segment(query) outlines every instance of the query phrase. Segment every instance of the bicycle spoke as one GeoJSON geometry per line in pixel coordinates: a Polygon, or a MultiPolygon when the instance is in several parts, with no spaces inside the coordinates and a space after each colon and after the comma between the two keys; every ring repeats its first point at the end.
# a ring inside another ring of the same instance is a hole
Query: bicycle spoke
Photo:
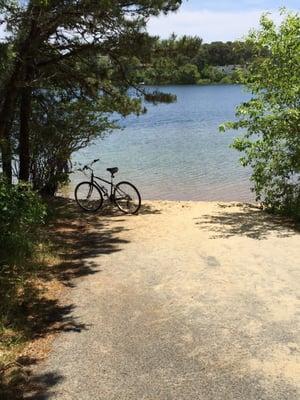
{"type": "Polygon", "coordinates": [[[116,205],[117,205],[119,209],[125,213],[129,213],[133,214],[137,212],[138,211],[140,207],[141,199],[139,194],[137,190],[133,185],[128,182],[121,182],[116,186],[114,196],[116,205]]]}
{"type": "Polygon", "coordinates": [[[103,199],[102,195],[98,188],[91,183],[89,182],[83,182],[76,187],[75,192],[75,197],[77,202],[80,207],[86,211],[95,211],[99,209],[102,205],[103,199]]]}

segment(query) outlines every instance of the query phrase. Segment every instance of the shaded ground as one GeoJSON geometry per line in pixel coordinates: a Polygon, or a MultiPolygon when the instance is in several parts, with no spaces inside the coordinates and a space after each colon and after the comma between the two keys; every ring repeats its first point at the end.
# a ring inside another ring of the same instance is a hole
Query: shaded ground
{"type": "MultiPolygon", "coordinates": [[[[64,286],[68,288],[76,287],[76,279],[101,272],[98,263],[91,258],[104,254],[110,254],[119,250],[121,245],[128,242],[119,237],[119,233],[126,228],[122,227],[123,214],[109,206],[104,207],[100,219],[94,215],[81,213],[77,206],[72,200],[57,198],[50,206],[55,215],[50,218],[47,231],[41,233],[49,238],[49,248],[45,253],[49,254],[51,260],[40,259],[32,263],[32,279],[29,279],[26,289],[28,294],[22,297],[22,304],[17,303],[13,315],[13,331],[1,336],[1,340],[6,341],[7,351],[11,348],[10,359],[14,359],[17,353],[22,355],[12,362],[0,363],[0,400],[23,399],[24,385],[27,389],[27,383],[31,376],[31,367],[37,365],[48,354],[54,336],[61,332],[81,332],[89,327],[74,316],[75,305],[71,299],[65,297],[64,286]],[[119,223],[113,227],[109,224],[112,219],[119,223]]],[[[143,206],[141,210],[142,216],[153,212],[151,207],[143,206]]],[[[46,243],[43,236],[41,242],[46,243]]],[[[56,380],[53,376],[52,383],[56,380]]]]}
{"type": "Polygon", "coordinates": [[[209,400],[228,399],[295,400],[299,398],[300,355],[299,330],[299,300],[300,236],[290,223],[272,217],[252,207],[232,204],[202,203],[153,202],[148,204],[138,216],[124,216],[109,210],[98,216],[83,214],[84,222],[79,219],[66,218],[57,234],[57,240],[62,240],[71,250],[69,258],[54,272],[64,284],[72,287],[66,308],[53,314],[49,309],[49,315],[60,323],[48,325],[46,329],[57,329],[62,332],[55,341],[49,360],[36,368],[24,398],[33,400],[44,399],[155,400],[182,399],[209,400]],[[82,223],[82,230],[73,230],[72,225],[82,223]]]}

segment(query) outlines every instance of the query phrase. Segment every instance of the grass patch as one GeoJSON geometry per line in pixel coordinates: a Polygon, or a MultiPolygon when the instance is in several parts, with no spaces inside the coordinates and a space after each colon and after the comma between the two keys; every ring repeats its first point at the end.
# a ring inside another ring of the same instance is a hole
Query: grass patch
{"type": "Polygon", "coordinates": [[[30,255],[25,256],[22,262],[11,263],[7,265],[3,263],[1,273],[0,290],[6,297],[1,306],[0,323],[0,399],[21,399],[24,387],[27,383],[29,378],[28,367],[33,365],[45,357],[50,349],[52,340],[55,334],[61,327],[70,312],[70,308],[60,303],[65,287],[58,273],[69,250],[62,239],[57,233],[64,221],[74,217],[64,200],[58,207],[58,201],[54,199],[47,204],[48,213],[44,226],[38,228],[38,238],[31,248],[30,255]]]}
{"type": "MultiPolygon", "coordinates": [[[[62,291],[63,286],[56,278],[53,272],[54,267],[61,263],[61,258],[55,254],[53,246],[49,240],[49,235],[48,226],[40,230],[40,240],[33,250],[33,256],[31,260],[27,260],[22,269],[18,268],[18,281],[14,292],[14,296],[6,300],[6,309],[2,309],[2,313],[0,321],[0,399],[18,399],[21,395],[22,387],[27,382],[27,374],[25,370],[29,363],[29,358],[33,361],[29,345],[33,343],[38,346],[38,342],[43,338],[46,328],[48,324],[47,320],[49,316],[44,314],[50,311],[51,306],[57,304],[58,298],[62,291]]],[[[44,345],[44,352],[47,353],[47,349],[44,345]]],[[[16,279],[13,273],[11,279],[16,279]]],[[[39,354],[39,358],[42,358],[43,354],[39,354]]],[[[34,345],[31,349],[34,353],[34,345]]]]}

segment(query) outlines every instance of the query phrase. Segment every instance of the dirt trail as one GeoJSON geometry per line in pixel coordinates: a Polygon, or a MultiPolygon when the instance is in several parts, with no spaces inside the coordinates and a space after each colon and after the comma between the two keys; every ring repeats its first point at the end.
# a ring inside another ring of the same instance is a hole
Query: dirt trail
{"type": "Polygon", "coordinates": [[[94,241],[87,243],[87,251],[81,248],[82,266],[89,272],[74,281],[69,300],[74,307],[73,316],[78,328],[65,331],[55,340],[52,353],[46,362],[35,371],[34,383],[44,390],[43,394],[28,393],[26,399],[92,400],[234,400],[296,400],[300,398],[300,344],[299,340],[300,264],[300,235],[289,226],[255,208],[231,203],[150,202],[138,216],[113,215],[104,219],[100,214],[97,218],[102,221],[101,229],[97,230],[91,225],[90,239],[94,241]]]}

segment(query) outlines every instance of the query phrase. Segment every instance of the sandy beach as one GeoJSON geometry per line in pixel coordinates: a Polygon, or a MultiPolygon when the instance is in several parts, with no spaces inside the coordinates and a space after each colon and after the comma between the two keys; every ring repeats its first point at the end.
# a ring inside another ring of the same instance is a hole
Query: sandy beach
{"type": "Polygon", "coordinates": [[[82,241],[77,257],[78,274],[66,300],[73,306],[72,317],[75,322],[74,328],[62,332],[55,340],[49,358],[35,370],[34,382],[44,389],[44,399],[163,400],[173,399],[210,400],[244,399],[251,400],[299,400],[300,381],[299,303],[300,283],[300,235],[289,222],[262,212],[257,207],[235,203],[177,202],[157,201],[145,203],[138,216],[125,216],[117,212],[105,212],[96,216],[80,214],[85,226],[81,231],[82,241]]]}

